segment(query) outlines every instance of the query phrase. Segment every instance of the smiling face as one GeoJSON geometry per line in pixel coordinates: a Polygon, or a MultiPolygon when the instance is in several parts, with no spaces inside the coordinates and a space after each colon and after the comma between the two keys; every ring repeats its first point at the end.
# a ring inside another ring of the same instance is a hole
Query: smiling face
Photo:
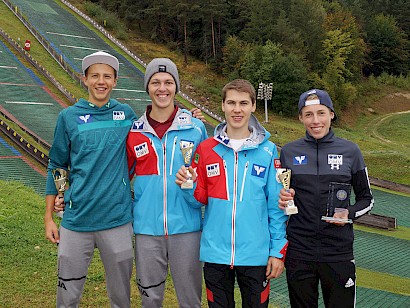
{"type": "Polygon", "coordinates": [[[152,101],[153,110],[168,110],[172,112],[174,108],[174,101],[176,93],[176,84],[174,79],[171,74],[164,72],[154,73],[151,78],[148,84],[148,93],[152,101]]]}
{"type": "Polygon", "coordinates": [[[93,64],[87,69],[86,74],[83,80],[88,89],[89,96],[88,101],[99,107],[100,107],[107,103],[110,98],[110,95],[117,82],[117,78],[115,76],[115,70],[110,66],[106,64],[93,64]]]}
{"type": "Polygon", "coordinates": [[[299,119],[304,125],[309,135],[310,135],[317,140],[322,138],[327,135],[330,129],[332,119],[334,118],[334,114],[329,108],[325,106],[320,104],[312,105],[303,107],[299,115],[299,119]]]}
{"type": "Polygon", "coordinates": [[[248,126],[251,114],[256,110],[256,104],[252,100],[249,93],[230,89],[227,90],[225,99],[222,103],[222,110],[225,114],[225,118],[227,123],[227,135],[232,139],[243,139],[248,137],[250,133],[248,126]]]}

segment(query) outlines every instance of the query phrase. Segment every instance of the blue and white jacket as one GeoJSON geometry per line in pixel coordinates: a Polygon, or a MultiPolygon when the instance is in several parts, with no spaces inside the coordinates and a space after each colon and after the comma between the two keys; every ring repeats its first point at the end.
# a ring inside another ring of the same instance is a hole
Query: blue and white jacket
{"type": "Polygon", "coordinates": [[[191,205],[195,207],[205,205],[204,222],[200,248],[200,261],[235,266],[266,266],[269,256],[280,258],[285,256],[287,244],[285,233],[287,217],[278,207],[278,195],[282,186],[277,180],[274,160],[278,158],[276,145],[268,140],[270,136],[252,114],[249,126],[252,131],[251,135],[237,152],[232,149],[229,138],[225,133],[226,127],[225,123],[220,124],[215,130],[215,136],[201,143],[196,151],[193,164],[198,176],[194,193],[184,192],[191,205]]]}
{"type": "Polygon", "coordinates": [[[141,118],[134,122],[128,137],[127,146],[128,165],[131,179],[135,174],[133,211],[134,219],[134,233],[158,236],[169,235],[200,231],[202,223],[201,209],[195,209],[188,206],[179,187],[175,182],[177,172],[184,162],[180,147],[180,140],[190,141],[194,143],[193,152],[200,142],[207,138],[205,126],[201,121],[192,117],[189,111],[179,109],[171,126],[160,140],[149,123],[145,112],[141,118]]]}

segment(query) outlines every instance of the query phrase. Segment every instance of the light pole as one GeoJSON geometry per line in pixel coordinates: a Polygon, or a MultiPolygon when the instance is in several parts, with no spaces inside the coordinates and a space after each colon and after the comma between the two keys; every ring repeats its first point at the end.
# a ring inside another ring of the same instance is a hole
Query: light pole
{"type": "Polygon", "coordinates": [[[257,99],[261,99],[260,100],[264,99],[265,103],[265,122],[268,122],[268,112],[267,101],[272,99],[272,89],[273,83],[266,83],[260,82],[259,85],[257,97],[257,99]]]}

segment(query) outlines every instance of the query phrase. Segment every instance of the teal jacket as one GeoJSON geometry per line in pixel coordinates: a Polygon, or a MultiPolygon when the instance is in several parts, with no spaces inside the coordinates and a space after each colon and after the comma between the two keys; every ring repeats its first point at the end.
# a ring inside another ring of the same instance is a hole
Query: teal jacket
{"type": "Polygon", "coordinates": [[[126,156],[126,139],[133,121],[137,118],[133,110],[126,104],[122,104],[111,98],[106,105],[100,108],[81,98],[76,104],[65,109],[59,115],[54,134],[54,141],[49,154],[49,160],[46,189],[46,195],[56,195],[57,191],[53,180],[52,169],[59,168],[69,170],[69,187],[64,194],[65,208],[62,225],[66,229],[86,232],[104,230],[120,226],[132,221],[132,203],[126,156]]]}

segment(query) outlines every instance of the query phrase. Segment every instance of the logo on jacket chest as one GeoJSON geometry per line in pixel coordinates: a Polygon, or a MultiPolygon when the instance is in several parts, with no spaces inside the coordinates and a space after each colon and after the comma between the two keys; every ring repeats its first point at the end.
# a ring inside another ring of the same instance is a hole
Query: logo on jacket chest
{"type": "Polygon", "coordinates": [[[301,155],[297,156],[294,156],[293,159],[293,165],[306,165],[308,162],[307,156],[305,155],[301,155]]]}
{"type": "Polygon", "coordinates": [[[216,163],[212,164],[206,165],[207,175],[207,177],[212,177],[219,176],[220,174],[220,168],[219,163],[216,163]]]}
{"type": "Polygon", "coordinates": [[[135,131],[140,130],[144,128],[144,122],[142,121],[134,121],[131,128],[131,131],[135,131]]]}
{"type": "Polygon", "coordinates": [[[343,155],[335,154],[328,154],[328,164],[330,165],[331,169],[332,170],[337,169],[335,170],[339,170],[341,165],[343,165],[343,155]]]}
{"type": "Polygon", "coordinates": [[[134,146],[134,149],[136,157],[139,158],[145,155],[149,154],[149,150],[147,142],[145,142],[138,145],[134,146]]]}
{"type": "Polygon", "coordinates": [[[251,175],[256,176],[262,178],[264,178],[266,171],[266,167],[255,164],[253,164],[253,166],[252,170],[251,175]]]}
{"type": "Polygon", "coordinates": [[[88,123],[91,118],[91,115],[90,114],[86,114],[86,115],[79,116],[80,121],[83,123],[88,123]]]}
{"type": "Polygon", "coordinates": [[[125,115],[124,111],[113,111],[113,120],[125,120],[125,115]]]}

